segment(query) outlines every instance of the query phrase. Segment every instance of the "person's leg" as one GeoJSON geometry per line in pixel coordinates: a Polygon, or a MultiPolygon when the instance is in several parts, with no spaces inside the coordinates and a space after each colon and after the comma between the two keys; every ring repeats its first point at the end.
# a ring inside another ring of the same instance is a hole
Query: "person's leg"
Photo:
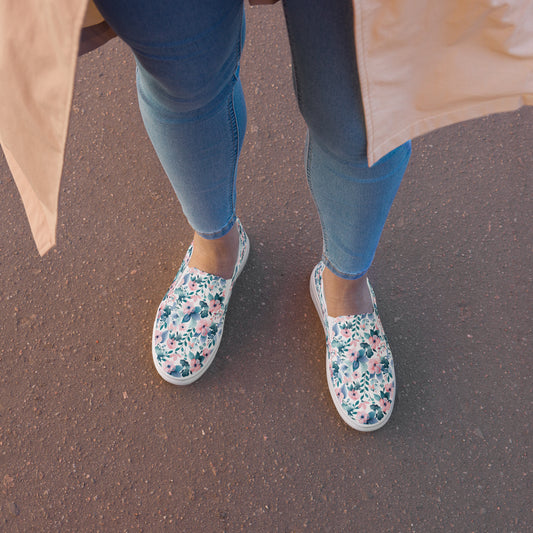
{"type": "Polygon", "coordinates": [[[372,261],[386,218],[408,162],[410,151],[409,143],[398,148],[369,168],[366,156],[366,137],[354,48],[352,0],[283,0],[293,56],[295,84],[300,109],[308,126],[306,169],[308,180],[320,217],[323,233],[323,257],[312,273],[310,287],[311,295],[323,324],[326,335],[326,365],[328,386],[337,411],[347,424],[360,431],[371,431],[382,427],[390,418],[395,397],[396,383],[392,355],[379,317],[375,298],[366,278],[366,273],[372,261]]]}
{"type": "Polygon", "coordinates": [[[238,250],[238,233],[235,225],[235,183],[237,164],[246,126],[246,110],[239,75],[239,61],[244,37],[242,0],[96,0],[97,6],[118,35],[132,48],[137,64],[137,83],[139,103],[145,126],[159,158],[175,190],[184,212],[195,233],[193,254],[190,264],[208,272],[227,278],[231,277],[238,250]]]}
{"type": "Polygon", "coordinates": [[[242,0],[96,0],[101,12],[116,32],[133,50],[137,64],[137,83],[139,103],[145,126],[160,160],[176,192],[188,221],[195,231],[195,237],[174,280],[158,308],[152,335],[152,353],[155,367],[162,378],[176,385],[187,385],[197,380],[209,367],[220,345],[227,307],[233,286],[248,258],[249,241],[235,214],[235,182],[237,163],[246,125],[246,114],[238,67],[244,34],[242,0]]]}
{"type": "Polygon", "coordinates": [[[283,0],[293,58],[295,86],[300,109],[308,127],[308,137],[306,153],[306,170],[310,188],[318,210],[323,230],[323,260],[326,266],[324,281],[328,310],[332,316],[355,314],[371,310],[370,296],[366,283],[366,272],[370,266],[391,205],[404,173],[410,154],[410,143],[403,145],[369,168],[367,160],[365,124],[355,55],[352,5],[350,0],[283,0]]]}

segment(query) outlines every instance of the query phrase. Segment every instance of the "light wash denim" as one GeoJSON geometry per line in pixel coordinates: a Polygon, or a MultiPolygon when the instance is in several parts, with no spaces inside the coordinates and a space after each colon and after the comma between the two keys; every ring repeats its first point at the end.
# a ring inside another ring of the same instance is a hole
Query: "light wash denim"
{"type": "MultiPolygon", "coordinates": [[[[205,238],[218,238],[227,233],[235,221],[237,163],[246,127],[246,109],[239,77],[239,62],[244,40],[243,0],[97,0],[96,4],[115,31],[132,48],[137,64],[137,86],[141,113],[150,138],[192,228],[205,238]]],[[[323,260],[332,271],[344,278],[354,279],[363,275],[371,264],[385,221],[409,160],[410,143],[401,146],[369,168],[366,156],[366,136],[355,56],[351,0],[284,0],[284,7],[293,59],[295,89],[300,110],[308,126],[308,135],[305,149],[307,178],[319,214],[323,232],[323,260]]]]}

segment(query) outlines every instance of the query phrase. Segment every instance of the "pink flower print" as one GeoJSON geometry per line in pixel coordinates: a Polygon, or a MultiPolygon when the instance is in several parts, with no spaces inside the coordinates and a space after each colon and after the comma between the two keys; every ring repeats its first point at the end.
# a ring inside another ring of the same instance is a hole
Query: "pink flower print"
{"type": "Polygon", "coordinates": [[[356,417],[356,421],[361,424],[366,424],[368,420],[368,414],[364,412],[361,411],[357,413],[356,417]]]}
{"type": "Polygon", "coordinates": [[[177,347],[177,343],[176,339],[170,338],[170,336],[167,340],[167,346],[169,350],[173,350],[177,347]]]}
{"type": "Polygon", "coordinates": [[[166,361],[163,366],[164,371],[169,374],[173,371],[175,367],[174,363],[170,361],[166,361]]]}
{"type": "Polygon", "coordinates": [[[209,347],[208,349],[207,347],[203,349],[202,354],[203,357],[206,358],[210,355],[211,351],[209,347]]]}
{"type": "Polygon", "coordinates": [[[381,366],[378,360],[373,358],[369,360],[368,366],[368,370],[370,374],[377,374],[381,373],[381,366]]]}
{"type": "Polygon", "coordinates": [[[358,346],[356,343],[352,343],[349,347],[347,351],[347,355],[348,359],[352,362],[357,360],[358,358],[358,346]]]}
{"type": "Polygon", "coordinates": [[[387,413],[389,411],[390,407],[391,406],[390,401],[385,398],[381,398],[379,401],[379,403],[382,409],[383,413],[387,413]]]}
{"type": "Polygon", "coordinates": [[[352,374],[352,380],[356,382],[360,380],[361,378],[361,372],[359,370],[355,370],[352,374]]]}
{"type": "Polygon", "coordinates": [[[377,335],[372,335],[368,340],[369,343],[372,349],[375,350],[380,346],[381,340],[377,335]]]}
{"type": "Polygon", "coordinates": [[[154,340],[156,345],[162,342],[162,332],[157,332],[154,337],[154,340]]]}
{"type": "Polygon", "coordinates": [[[209,302],[209,312],[214,314],[221,310],[221,304],[220,300],[216,299],[214,299],[209,302]]]}
{"type": "Polygon", "coordinates": [[[196,281],[192,280],[190,280],[188,284],[188,288],[191,292],[195,292],[198,288],[198,284],[196,281]]]}
{"type": "Polygon", "coordinates": [[[200,362],[196,359],[192,359],[190,363],[190,367],[191,373],[193,373],[197,371],[201,368],[200,362]]]}
{"type": "Polygon", "coordinates": [[[348,337],[351,335],[351,329],[349,328],[341,328],[340,331],[340,333],[342,336],[347,338],[348,337]]]}
{"type": "Polygon", "coordinates": [[[391,383],[387,383],[384,388],[386,393],[392,393],[393,388],[393,384],[391,383]]]}
{"type": "Polygon", "coordinates": [[[184,304],[183,307],[185,314],[189,314],[193,312],[195,308],[194,302],[191,300],[190,300],[184,304]]]}
{"type": "Polygon", "coordinates": [[[344,394],[341,389],[342,388],[336,388],[335,391],[336,396],[339,401],[342,401],[344,398],[344,394]]]}
{"type": "Polygon", "coordinates": [[[196,327],[196,332],[203,336],[207,336],[209,331],[210,324],[211,323],[207,320],[204,319],[199,321],[196,327]]]}
{"type": "Polygon", "coordinates": [[[177,326],[177,330],[180,334],[181,333],[185,332],[187,328],[187,324],[185,323],[181,323],[177,326]]]}
{"type": "Polygon", "coordinates": [[[351,400],[355,401],[359,400],[361,396],[359,391],[357,389],[353,389],[348,391],[348,395],[351,400]]]}

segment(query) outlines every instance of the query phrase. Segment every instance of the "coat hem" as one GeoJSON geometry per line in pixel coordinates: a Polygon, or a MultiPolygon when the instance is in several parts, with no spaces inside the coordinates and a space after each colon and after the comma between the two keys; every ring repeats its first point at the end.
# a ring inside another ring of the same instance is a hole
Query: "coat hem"
{"type": "Polygon", "coordinates": [[[394,135],[387,138],[378,145],[374,146],[373,137],[371,137],[372,142],[369,141],[368,150],[369,165],[372,165],[395,148],[412,139],[426,134],[438,129],[465,121],[470,120],[497,113],[508,112],[514,111],[524,106],[533,104],[533,94],[529,95],[515,96],[495,99],[475,105],[470,105],[455,110],[442,113],[434,116],[430,116],[410,124],[394,135]]]}

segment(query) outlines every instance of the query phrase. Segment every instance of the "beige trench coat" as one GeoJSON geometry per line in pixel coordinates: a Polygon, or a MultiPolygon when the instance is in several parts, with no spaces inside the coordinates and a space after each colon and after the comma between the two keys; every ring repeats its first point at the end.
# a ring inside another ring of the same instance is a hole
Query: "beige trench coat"
{"type": "MultiPolygon", "coordinates": [[[[533,1],[527,0],[354,0],[356,48],[367,130],[369,164],[373,163],[401,143],[439,127],[491,113],[506,111],[533,104],[533,1]]],[[[96,24],[99,13],[87,9],[89,0],[0,0],[0,142],[24,203],[38,251],[43,254],[55,244],[58,196],[72,95],[80,32],[86,15],[96,24]]],[[[254,0],[265,4],[271,0],[254,0]]]]}

